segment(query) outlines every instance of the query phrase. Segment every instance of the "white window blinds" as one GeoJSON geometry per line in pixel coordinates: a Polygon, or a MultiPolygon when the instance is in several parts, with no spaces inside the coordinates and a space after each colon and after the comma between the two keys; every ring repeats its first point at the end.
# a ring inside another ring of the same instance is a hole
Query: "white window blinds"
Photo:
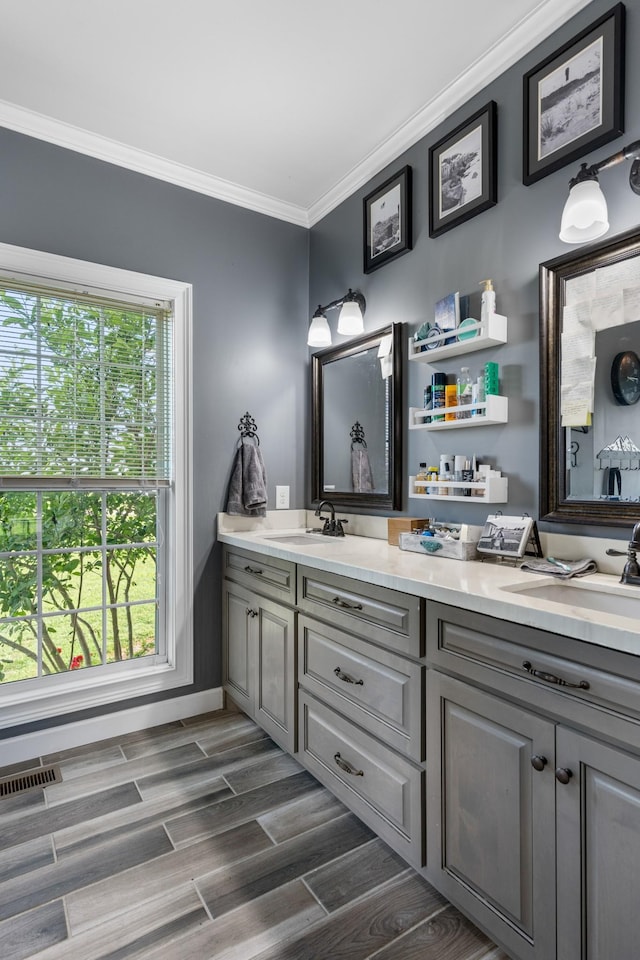
{"type": "Polygon", "coordinates": [[[172,439],[171,317],[166,304],[123,303],[96,295],[48,289],[0,279],[0,478],[49,478],[81,485],[86,482],[162,484],[171,480],[172,439]]]}

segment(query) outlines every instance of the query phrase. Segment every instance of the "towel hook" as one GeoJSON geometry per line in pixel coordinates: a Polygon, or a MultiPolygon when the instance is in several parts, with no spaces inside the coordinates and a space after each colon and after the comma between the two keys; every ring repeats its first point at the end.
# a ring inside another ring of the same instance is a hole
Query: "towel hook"
{"type": "Polygon", "coordinates": [[[241,438],[255,438],[258,444],[261,443],[257,434],[257,426],[255,421],[248,411],[247,411],[238,424],[238,430],[241,434],[241,438]]]}

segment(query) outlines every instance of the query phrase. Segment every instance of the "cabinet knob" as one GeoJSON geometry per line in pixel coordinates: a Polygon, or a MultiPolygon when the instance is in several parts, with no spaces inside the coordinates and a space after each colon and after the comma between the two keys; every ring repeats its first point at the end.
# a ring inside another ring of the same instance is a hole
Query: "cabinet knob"
{"type": "Polygon", "coordinates": [[[244,567],[244,571],[253,575],[263,575],[263,570],[259,568],[255,568],[248,565],[244,567]]]}
{"type": "Polygon", "coordinates": [[[534,755],[531,759],[531,764],[534,769],[539,772],[542,771],[547,764],[547,758],[543,756],[539,755],[534,755]]]}
{"type": "Polygon", "coordinates": [[[555,776],[558,782],[564,784],[568,784],[573,775],[572,771],[567,768],[557,768],[555,772],[555,776]]]}
{"type": "Polygon", "coordinates": [[[257,616],[258,615],[258,611],[254,609],[250,608],[246,608],[246,613],[249,617],[253,618],[257,616]]]}

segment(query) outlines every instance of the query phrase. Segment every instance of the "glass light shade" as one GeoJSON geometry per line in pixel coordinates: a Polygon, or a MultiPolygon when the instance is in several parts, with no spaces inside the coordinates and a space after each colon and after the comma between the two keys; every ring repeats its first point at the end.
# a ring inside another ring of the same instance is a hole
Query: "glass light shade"
{"type": "Polygon", "coordinates": [[[574,185],[571,189],[563,211],[559,236],[562,241],[568,243],[582,243],[591,241],[605,234],[609,230],[608,214],[606,201],[597,180],[585,180],[574,185]]]}
{"type": "Polygon", "coordinates": [[[340,312],[337,329],[338,333],[345,335],[358,335],[364,332],[363,316],[360,307],[356,301],[346,301],[343,305],[340,312]]]}
{"type": "Polygon", "coordinates": [[[307,345],[313,347],[322,347],[331,345],[332,340],[330,328],[326,316],[322,315],[312,317],[308,333],[307,345]]]}

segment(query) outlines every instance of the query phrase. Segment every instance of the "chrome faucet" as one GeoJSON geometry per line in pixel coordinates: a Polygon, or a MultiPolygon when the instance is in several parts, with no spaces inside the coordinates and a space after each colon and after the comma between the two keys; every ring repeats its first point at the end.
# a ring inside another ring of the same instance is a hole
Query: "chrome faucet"
{"type": "Polygon", "coordinates": [[[335,508],[331,501],[323,499],[320,503],[315,512],[315,516],[324,520],[324,524],[322,530],[322,534],[328,536],[341,537],[345,535],[343,525],[348,522],[345,518],[336,520],[335,515],[335,508]],[[321,511],[325,506],[330,512],[330,518],[323,517],[321,511]]]}
{"type": "Polygon", "coordinates": [[[634,525],[631,539],[628,544],[627,552],[626,553],[613,549],[607,549],[606,554],[610,556],[625,556],[626,554],[627,559],[621,575],[620,582],[625,584],[640,585],[640,566],[637,560],[636,554],[640,547],[640,521],[634,525]]]}

